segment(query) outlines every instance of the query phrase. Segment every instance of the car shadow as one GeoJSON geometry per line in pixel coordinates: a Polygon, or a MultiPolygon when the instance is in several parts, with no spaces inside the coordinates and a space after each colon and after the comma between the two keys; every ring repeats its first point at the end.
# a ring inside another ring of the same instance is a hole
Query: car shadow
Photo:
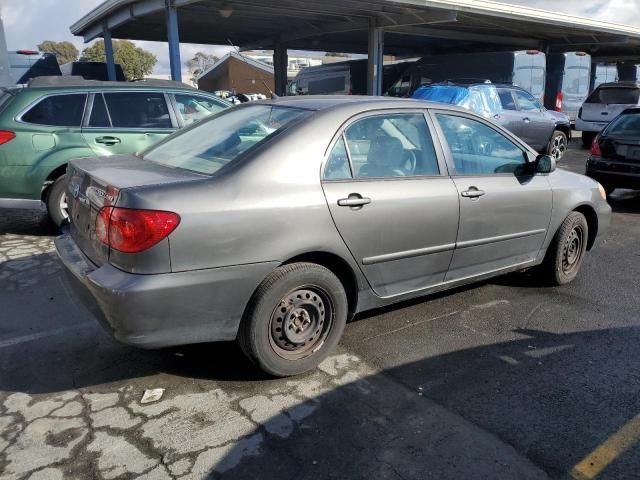
{"type": "MultiPolygon", "coordinates": [[[[519,340],[466,349],[423,359],[380,372],[335,388],[302,404],[315,409],[311,415],[297,422],[300,405],[286,409],[265,421],[217,462],[211,472],[211,478],[316,478],[363,479],[367,478],[438,479],[479,478],[542,478],[518,461],[525,457],[553,477],[561,477],[640,412],[640,398],[637,394],[640,370],[640,328],[631,327],[556,334],[534,330],[515,330],[519,340]],[[271,427],[293,421],[297,424],[289,435],[274,433],[271,427]],[[520,454],[513,458],[511,446],[520,454]]],[[[622,451],[598,478],[630,478],[637,469],[640,457],[640,444],[637,438],[626,453],[622,451]]]]}
{"type": "Polygon", "coordinates": [[[46,212],[42,210],[18,209],[0,209],[0,235],[7,234],[39,236],[47,236],[56,235],[60,229],[52,222],[46,212]]]}

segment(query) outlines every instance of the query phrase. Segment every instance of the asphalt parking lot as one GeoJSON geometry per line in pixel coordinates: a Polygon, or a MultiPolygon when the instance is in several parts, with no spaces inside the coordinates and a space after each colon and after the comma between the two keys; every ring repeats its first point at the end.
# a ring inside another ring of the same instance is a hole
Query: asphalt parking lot
{"type": "MultiPolygon", "coordinates": [[[[51,244],[55,231],[42,216],[31,212],[2,212],[0,219],[0,477],[4,479],[171,478],[288,479],[417,479],[640,478],[640,193],[620,190],[612,196],[613,224],[605,244],[589,254],[575,283],[562,288],[545,288],[523,273],[499,278],[482,284],[363,315],[348,325],[339,349],[318,371],[293,379],[269,380],[251,367],[234,344],[210,344],[158,351],[142,351],[116,344],[68,294],[51,244]],[[159,402],[140,404],[145,389],[165,388],[159,402]]],[[[560,167],[582,173],[587,153],[575,142],[560,167]]]]}

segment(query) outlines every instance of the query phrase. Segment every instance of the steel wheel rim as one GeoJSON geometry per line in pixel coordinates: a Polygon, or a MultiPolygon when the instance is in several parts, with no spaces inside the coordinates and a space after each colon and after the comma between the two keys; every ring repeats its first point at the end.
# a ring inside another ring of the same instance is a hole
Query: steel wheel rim
{"type": "Polygon", "coordinates": [[[60,198],[59,201],[59,209],[64,219],[67,219],[69,215],[68,212],[68,206],[67,197],[66,193],[63,193],[60,198]]]}
{"type": "Polygon", "coordinates": [[[576,226],[571,231],[567,237],[563,250],[562,265],[564,274],[571,274],[577,267],[582,256],[584,245],[584,234],[583,230],[580,226],[576,226]]]}
{"type": "Polygon", "coordinates": [[[563,135],[559,135],[554,138],[551,153],[551,155],[556,161],[562,158],[566,150],[567,146],[565,138],[563,135]]]}
{"type": "Polygon", "coordinates": [[[269,326],[269,337],[271,346],[275,353],[286,360],[297,360],[307,357],[315,352],[324,344],[333,324],[335,312],[332,300],[326,291],[317,286],[308,285],[296,288],[282,298],[272,313],[269,326]]]}

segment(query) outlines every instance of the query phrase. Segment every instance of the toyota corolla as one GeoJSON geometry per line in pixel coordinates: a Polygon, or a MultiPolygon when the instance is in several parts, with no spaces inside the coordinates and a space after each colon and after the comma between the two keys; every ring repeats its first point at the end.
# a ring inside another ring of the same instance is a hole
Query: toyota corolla
{"type": "Polygon", "coordinates": [[[69,230],[56,239],[57,250],[75,290],[110,333],[123,343],[148,348],[203,342],[237,340],[248,357],[266,372],[278,376],[294,375],[315,367],[337,344],[348,319],[359,312],[514,271],[536,268],[550,284],[560,285],[574,280],[586,254],[606,232],[611,214],[603,188],[591,178],[556,169],[552,157],[538,154],[514,135],[479,116],[456,107],[419,101],[362,97],[298,97],[251,103],[233,108],[174,135],[141,154],[73,161],[68,170],[69,230]]]}

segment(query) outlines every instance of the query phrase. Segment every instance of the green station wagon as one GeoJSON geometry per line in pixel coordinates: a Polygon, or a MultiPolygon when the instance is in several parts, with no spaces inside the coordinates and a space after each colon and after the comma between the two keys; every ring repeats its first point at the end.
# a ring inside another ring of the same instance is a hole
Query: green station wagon
{"type": "Polygon", "coordinates": [[[102,82],[85,80],[74,77],[39,77],[30,82],[26,88],[5,88],[0,91],[0,208],[40,208],[45,205],[52,220],[59,226],[67,217],[64,178],[68,162],[73,158],[104,156],[142,151],[174,131],[230,106],[230,104],[211,94],[197,90],[181,83],[161,80],[149,80],[138,82],[102,82]]]}

